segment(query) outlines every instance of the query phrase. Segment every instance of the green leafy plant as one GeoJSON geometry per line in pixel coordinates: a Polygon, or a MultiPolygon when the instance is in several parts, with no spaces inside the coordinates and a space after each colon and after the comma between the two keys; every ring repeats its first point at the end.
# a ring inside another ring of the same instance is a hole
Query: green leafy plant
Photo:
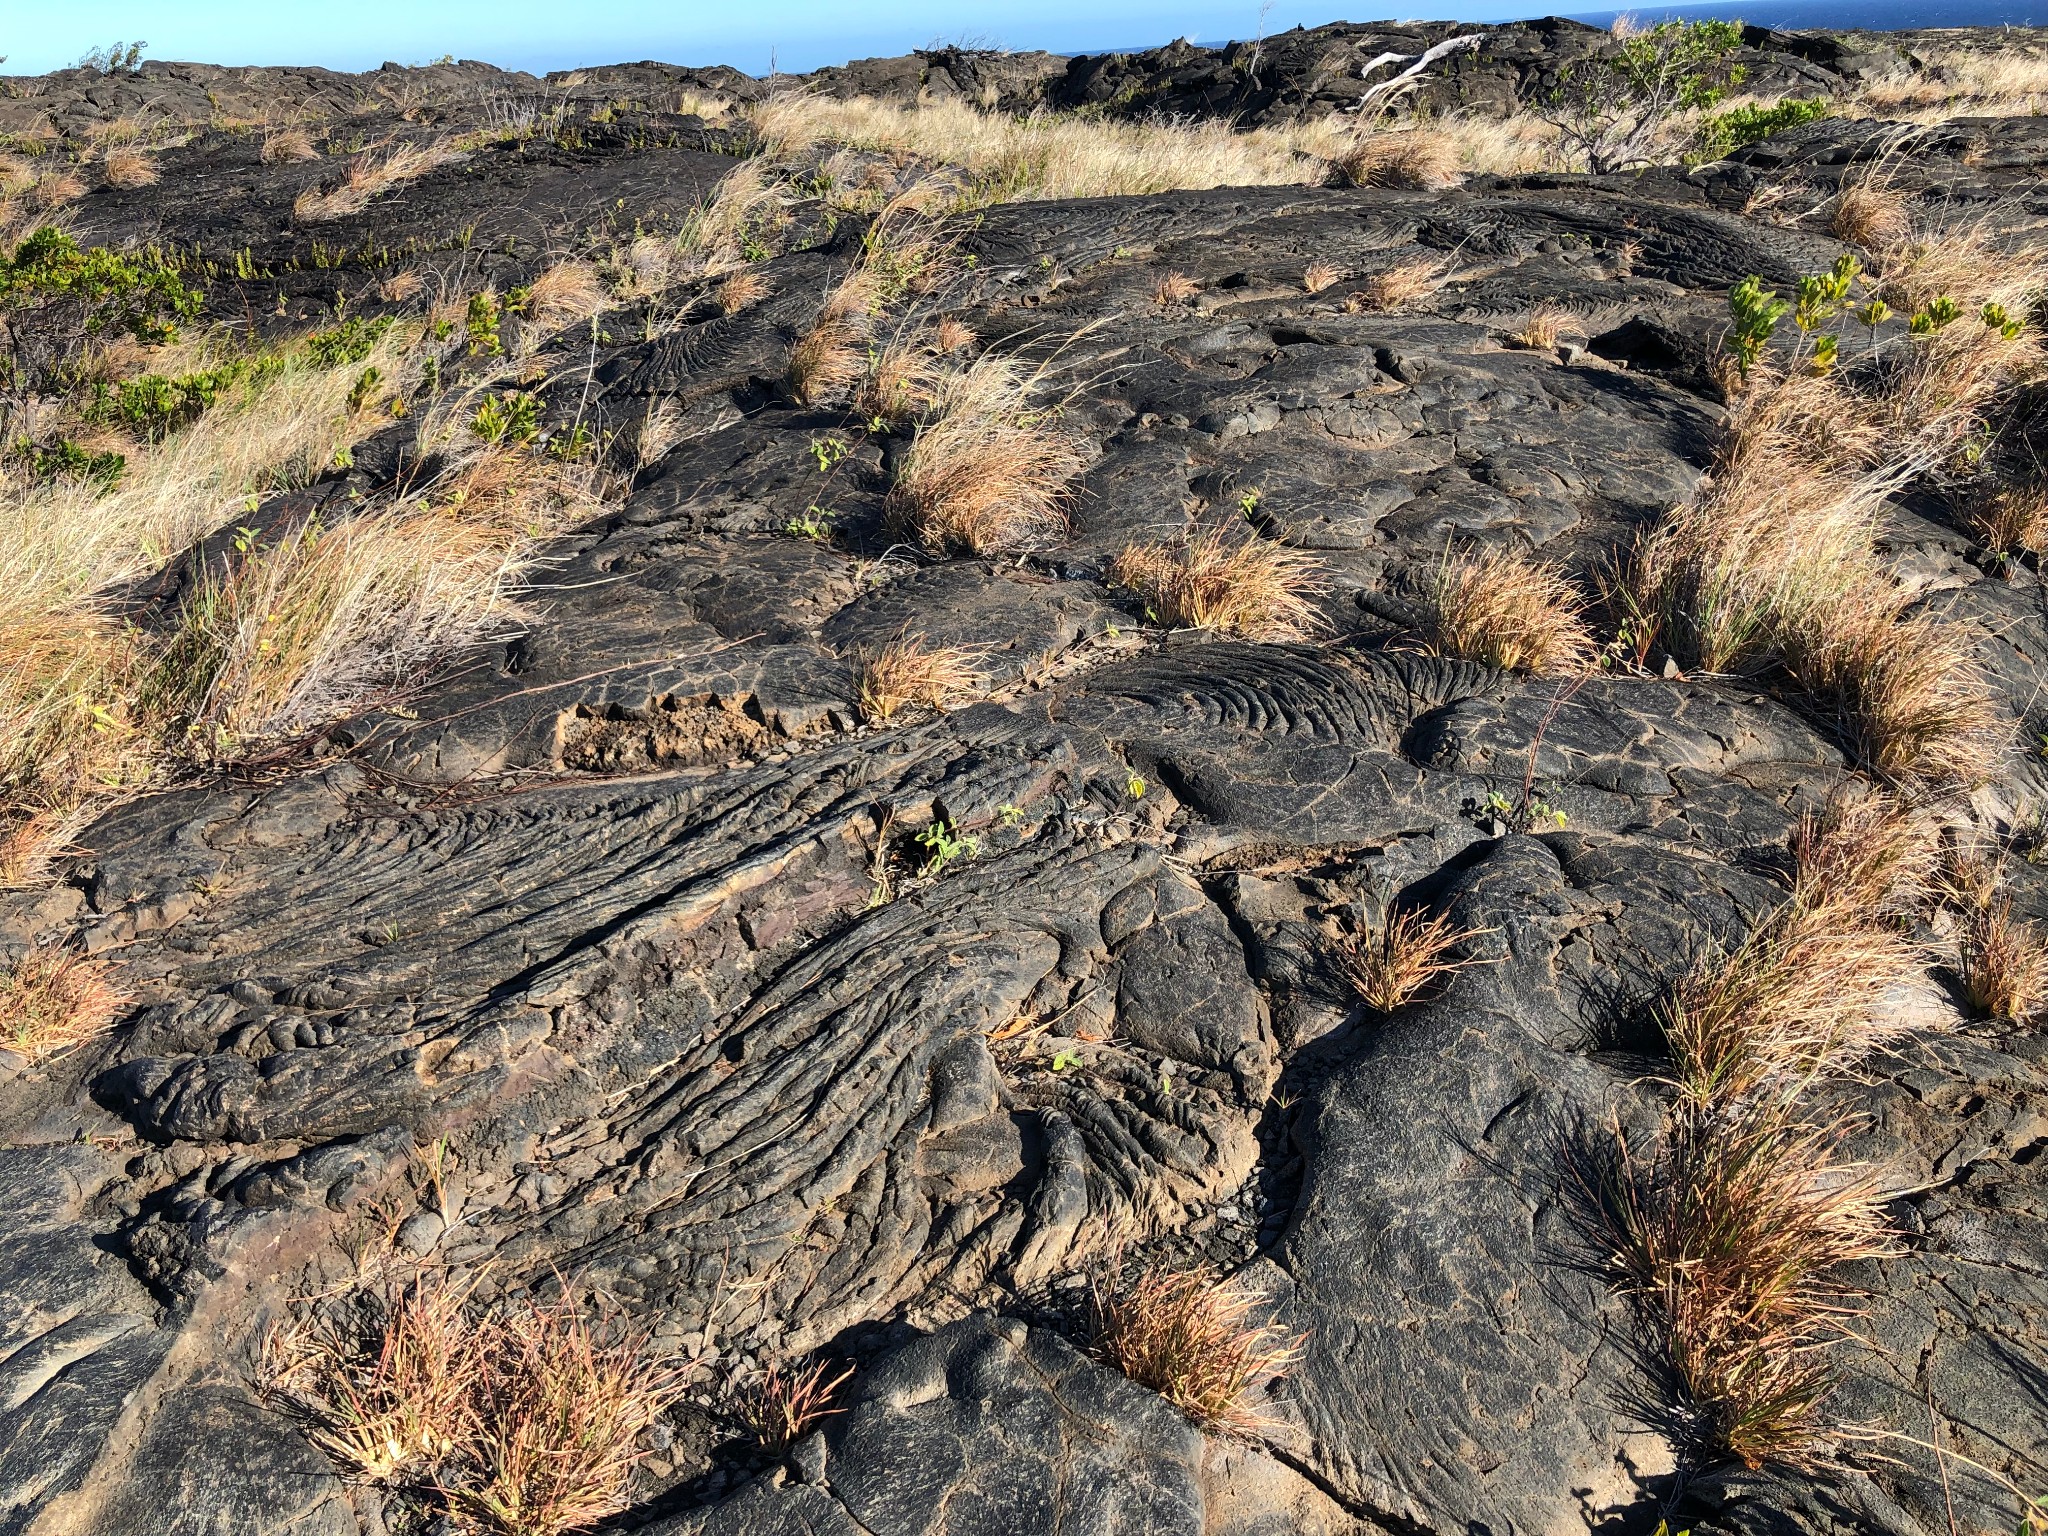
{"type": "Polygon", "coordinates": [[[1838,315],[1848,303],[1857,278],[1861,276],[1861,264],[1853,254],[1844,253],[1826,274],[1802,276],[1798,281],[1793,315],[1794,323],[1803,335],[1810,335],[1838,315]]]}
{"type": "Polygon", "coordinates": [[[813,503],[801,516],[789,520],[785,525],[785,532],[814,540],[823,540],[829,537],[834,513],[813,503]]]}
{"type": "Polygon", "coordinates": [[[851,451],[851,446],[843,440],[831,437],[810,439],[809,449],[820,473],[826,473],[846,458],[851,451]]]}
{"type": "Polygon", "coordinates": [[[1988,328],[1997,330],[2005,340],[2015,340],[2024,328],[2024,321],[2011,316],[2003,305],[1993,302],[1984,304],[1980,312],[1980,317],[1988,328]]]}
{"type": "Polygon", "coordinates": [[[915,836],[915,842],[927,851],[928,856],[918,872],[922,878],[937,878],[951,863],[964,858],[971,859],[980,853],[980,839],[970,834],[961,834],[954,825],[941,818],[935,820],[915,836]]]}
{"type": "Polygon", "coordinates": [[[1709,117],[1701,126],[1693,159],[1714,159],[1723,157],[1734,150],[1827,115],[1833,108],[1826,98],[1802,100],[1785,100],[1770,106],[1746,105],[1709,117]]]}
{"type": "Polygon", "coordinates": [[[496,296],[487,289],[471,295],[468,302],[465,323],[471,355],[500,356],[505,350],[500,330],[504,311],[496,296]]]}
{"type": "Polygon", "coordinates": [[[1593,174],[1607,174],[1652,163],[1671,120],[1683,112],[1709,110],[1747,76],[1743,66],[1726,62],[1741,43],[1740,25],[1731,21],[1667,21],[1621,38],[1612,51],[1569,66],[1538,114],[1558,129],[1563,150],[1583,157],[1593,174]]]}
{"type": "Polygon", "coordinates": [[[275,375],[284,366],[280,358],[268,357],[253,360],[235,359],[206,370],[175,376],[148,374],[111,384],[96,382],[84,412],[89,421],[121,425],[152,442],[159,442],[192,422],[226,392],[242,384],[275,375]]]}
{"type": "Polygon", "coordinates": [[[38,481],[69,479],[111,490],[118,484],[126,469],[126,456],[116,451],[90,452],[69,439],[60,438],[43,447],[25,439],[16,445],[13,456],[25,463],[32,478],[38,481]]]}
{"type": "Polygon", "coordinates": [[[304,347],[307,358],[319,367],[332,368],[354,365],[366,360],[394,323],[390,316],[371,318],[351,316],[341,320],[336,326],[307,336],[304,347]]]}
{"type": "Polygon", "coordinates": [[[90,70],[102,75],[133,74],[137,71],[149,44],[144,39],[126,43],[118,41],[89,51],[80,57],[75,67],[90,70]]]}
{"type": "Polygon", "coordinates": [[[472,419],[471,430],[479,440],[493,444],[518,444],[528,442],[538,435],[540,424],[540,402],[537,396],[524,391],[509,390],[486,398],[472,419]]]}
{"type": "Polygon", "coordinates": [[[0,330],[6,342],[4,387],[15,392],[46,393],[70,386],[88,349],[101,340],[124,336],[148,345],[175,340],[178,324],[198,316],[204,295],[184,284],[176,272],[155,258],[124,255],[100,247],[82,248],[71,235],[46,226],[25,237],[0,264],[0,330]]]}
{"type": "Polygon", "coordinates": [[[1947,295],[1938,295],[1921,306],[1909,320],[1909,332],[1916,336],[1931,336],[1959,319],[1962,311],[1955,301],[1947,295]]]}
{"type": "Polygon", "coordinates": [[[1764,289],[1759,277],[1750,274],[1732,288],[1729,297],[1731,324],[1724,345],[1734,358],[1741,373],[1746,377],[1762,356],[1779,323],[1792,306],[1773,291],[1764,289]]]}

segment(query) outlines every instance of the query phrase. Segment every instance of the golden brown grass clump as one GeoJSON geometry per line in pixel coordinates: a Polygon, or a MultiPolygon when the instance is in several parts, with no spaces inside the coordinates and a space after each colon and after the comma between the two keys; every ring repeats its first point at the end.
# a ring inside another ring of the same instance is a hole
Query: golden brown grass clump
{"type": "Polygon", "coordinates": [[[714,301],[723,315],[736,314],[767,296],[770,290],[768,282],[764,274],[752,268],[744,268],[721,280],[714,292],[714,301]]]}
{"type": "Polygon", "coordinates": [[[864,375],[867,364],[866,350],[879,300],[879,283],[865,268],[855,267],[829,292],[812,325],[792,346],[787,374],[792,394],[801,403],[813,405],[845,395],[864,375]]]}
{"type": "Polygon", "coordinates": [[[746,108],[772,162],[787,163],[815,144],[829,143],[894,152],[960,167],[970,174],[962,203],[971,206],[1018,199],[1145,195],[1179,189],[1304,183],[1312,167],[1284,135],[1238,132],[1225,122],[1159,123],[1090,120],[1049,112],[1023,116],[979,111],[969,103],[948,100],[907,108],[866,98],[840,100],[821,95],[784,94],[746,108]]]}
{"type": "Polygon", "coordinates": [[[1691,1101],[1733,1102],[1766,1086],[1843,1070],[1897,1037],[1901,1027],[1884,1021],[1884,1001],[1919,971],[1919,953],[1891,918],[1922,893],[1931,855],[1926,833],[1892,801],[1874,796],[1802,826],[1795,845],[1796,873],[1791,898],[1731,954],[1702,963],[1678,983],[1660,1020],[1678,1088],[1691,1101]]]}
{"type": "Polygon", "coordinates": [[[1239,1282],[1196,1270],[1177,1273],[1154,1269],[1112,1294],[1098,1287],[1094,1294],[1096,1348],[1103,1358],[1139,1384],[1159,1393],[1202,1426],[1241,1432],[1255,1431],[1265,1420],[1243,1400],[1252,1384],[1280,1372],[1298,1356],[1298,1345],[1284,1340],[1275,1328],[1250,1321],[1265,1299],[1239,1282]]]}
{"type": "Polygon", "coordinates": [[[1570,671],[1588,664],[1598,648],[1582,616],[1584,603],[1560,568],[1512,550],[1491,546],[1477,553],[1445,554],[1430,591],[1425,640],[1433,651],[1498,667],[1544,674],[1570,671]]]}
{"type": "Polygon", "coordinates": [[[263,140],[259,151],[261,160],[264,164],[279,164],[303,162],[318,159],[320,152],[309,132],[301,126],[286,126],[269,132],[263,140]]]}
{"type": "Polygon", "coordinates": [[[1165,306],[1183,304],[1194,298],[1200,291],[1199,285],[1187,274],[1177,271],[1170,271],[1159,278],[1152,291],[1152,298],[1155,304],[1165,306]]]}
{"type": "Polygon", "coordinates": [[[1127,545],[1110,564],[1108,579],[1139,597],[1155,621],[1172,627],[1223,630],[1261,641],[1300,640],[1323,624],[1312,600],[1323,584],[1323,565],[1313,556],[1255,535],[1212,530],[1161,543],[1127,545]]]}
{"type": "Polygon", "coordinates": [[[1362,187],[1384,187],[1436,191],[1457,186],[1461,180],[1459,144],[1452,137],[1425,128],[1368,133],[1330,156],[1330,177],[1335,184],[1362,187]]]}
{"type": "Polygon", "coordinates": [[[535,278],[528,291],[528,312],[544,330],[590,320],[610,306],[611,297],[596,266],[586,260],[572,259],[553,264],[535,278]]]}
{"type": "Polygon", "coordinates": [[[109,186],[125,191],[155,184],[160,177],[154,162],[146,153],[130,148],[109,149],[104,161],[104,175],[109,186]]]}
{"type": "Polygon", "coordinates": [[[2036,928],[2016,916],[2010,896],[2001,891],[1963,913],[1959,929],[1957,970],[1968,1006],[1982,1015],[2009,1022],[2024,1022],[2037,1016],[2048,999],[2048,950],[2036,928]]]}
{"type": "Polygon", "coordinates": [[[1519,345],[1534,350],[1547,350],[1555,348],[1566,329],[1579,324],[1578,318],[1572,311],[1555,305],[1541,304],[1531,311],[1514,338],[1519,345]]]}
{"type": "Polygon", "coordinates": [[[1837,238],[1875,252],[1892,249],[1911,234],[1910,208],[1902,193],[1890,185],[1869,179],[1843,185],[1829,211],[1829,231],[1837,238]]]}
{"type": "Polygon", "coordinates": [[[425,279],[416,269],[404,269],[381,280],[378,285],[377,292],[380,299],[390,303],[403,303],[416,297],[425,289],[425,279]]]}
{"type": "Polygon", "coordinates": [[[1625,1147],[1606,1196],[1618,1269],[1659,1335],[1692,1422],[1691,1439],[1754,1468],[1772,1462],[1803,1468],[1821,1459],[1830,1439],[1821,1408],[1833,1381],[1821,1347],[1841,1334],[1855,1311],[1854,1299],[1833,1277],[1840,1266],[1897,1252],[1870,1171],[1835,1160],[1843,1126],[1803,1123],[1787,1102],[1777,1100],[1732,1106],[1685,1104],[1675,1111],[1655,1152],[1638,1156],[1625,1147]]]}
{"type": "MultiPolygon", "coordinates": [[[[355,430],[347,405],[364,361],[330,369],[290,352],[283,367],[222,398],[192,423],[160,442],[130,449],[128,471],[113,489],[70,479],[0,486],[0,834],[14,881],[46,859],[85,806],[147,780],[165,750],[162,719],[149,714],[140,690],[156,658],[156,641],[113,620],[94,600],[97,593],[161,567],[165,559],[243,515],[246,496],[303,484],[326,468],[355,430]],[[38,850],[31,832],[56,840],[38,850]]],[[[388,337],[367,360],[391,377],[401,366],[398,340],[388,337]]]]}
{"type": "Polygon", "coordinates": [[[593,504],[574,472],[516,448],[478,451],[405,508],[322,527],[312,522],[199,573],[173,633],[144,679],[140,696],[149,715],[182,726],[189,747],[203,756],[235,756],[254,744],[307,731],[347,714],[381,691],[405,688],[445,658],[508,628],[518,614],[509,589],[534,542],[586,516],[593,504]]]}
{"type": "Polygon", "coordinates": [[[1364,1004],[1378,1013],[1391,1014],[1415,999],[1436,979],[1453,974],[1474,962],[1451,957],[1452,952],[1479,935],[1476,931],[1458,927],[1446,912],[1433,915],[1413,909],[1387,915],[1375,932],[1355,938],[1339,953],[1343,969],[1364,1004]]]}
{"type": "Polygon", "coordinates": [[[870,355],[868,366],[854,394],[853,409],[860,418],[900,429],[919,419],[931,409],[946,376],[933,338],[928,332],[904,331],[870,355]]]}
{"type": "Polygon", "coordinates": [[[911,705],[944,710],[981,695],[987,682],[974,662],[974,652],[964,647],[931,647],[921,634],[891,641],[877,651],[861,656],[857,678],[857,701],[864,719],[875,724],[887,723],[911,705]]]}
{"type": "Polygon", "coordinates": [[[87,189],[82,179],[70,171],[50,171],[37,176],[28,191],[26,201],[34,208],[47,212],[84,195],[87,189]]]}
{"type": "Polygon", "coordinates": [[[274,1329],[264,1343],[265,1388],[311,1420],[314,1442],[344,1467],[372,1480],[404,1484],[438,1496],[458,1530],[480,1536],[563,1536],[622,1510],[640,1435],[659,1419],[680,1388],[677,1365],[609,1315],[593,1325],[570,1301],[520,1301],[485,1310],[476,1304],[469,1286],[435,1273],[382,1297],[380,1322],[355,1327],[301,1315],[274,1329]]]}
{"type": "Polygon", "coordinates": [[[855,1370],[850,1364],[833,1376],[826,1360],[818,1360],[803,1368],[786,1372],[778,1366],[769,1367],[753,1392],[740,1401],[738,1417],[756,1444],[771,1455],[782,1456],[800,1439],[827,1418],[844,1412],[833,1401],[855,1370]]]}
{"type": "Polygon", "coordinates": [[[1378,311],[1398,310],[1436,292],[1441,286],[1448,270],[1448,263],[1442,257],[1419,256],[1399,261],[1380,270],[1367,274],[1361,281],[1354,296],[1354,302],[1366,309],[1378,311]]]}
{"type": "Polygon", "coordinates": [[[1320,293],[1343,279],[1343,271],[1334,264],[1325,260],[1318,259],[1309,263],[1304,270],[1302,284],[1305,291],[1311,294],[1320,293]]]}
{"type": "Polygon", "coordinates": [[[418,178],[457,157],[459,151],[449,143],[401,144],[380,155],[366,153],[352,158],[344,180],[338,186],[325,190],[309,186],[294,200],[294,217],[307,223],[360,213],[380,193],[418,178]]]}
{"type": "Polygon", "coordinates": [[[949,356],[971,348],[978,340],[975,331],[964,322],[952,316],[947,316],[939,319],[933,328],[932,340],[935,350],[942,355],[949,356]]]}
{"type": "Polygon", "coordinates": [[[2010,561],[2023,553],[2038,557],[2048,552],[2048,485],[2009,485],[1964,508],[1964,520],[1973,534],[1988,551],[2010,561]]]}
{"type": "Polygon", "coordinates": [[[84,1043],[107,1031],[129,998],[118,982],[111,962],[66,951],[43,949],[30,951],[0,973],[0,1046],[36,1061],[84,1043]]]}
{"type": "Polygon", "coordinates": [[[1065,533],[1068,486],[1086,464],[1080,443],[1035,398],[1043,392],[1044,368],[1028,371],[1007,356],[985,355],[947,375],[937,386],[929,415],[899,463],[885,506],[892,523],[932,552],[992,553],[1042,544],[1065,533]]]}
{"type": "Polygon", "coordinates": [[[1806,1085],[1848,1072],[1868,1053],[1905,1033],[1884,1011],[1888,995],[1918,973],[1919,957],[1896,923],[1928,893],[1933,847],[1925,827],[1887,797],[1871,796],[1802,821],[1793,838],[1794,873],[1790,898],[1734,953],[1702,963],[1677,986],[1662,1015],[1678,1098],[1654,1151],[1640,1155],[1617,1133],[1616,1159],[1604,1175],[1576,1171],[1604,1214],[1604,1241],[1669,1359],[1697,1443],[1749,1464],[1811,1465],[1830,1442],[1821,1406],[1833,1380],[1821,1348],[1844,1331],[1856,1305],[1836,1276],[1842,1265],[1895,1252],[1875,1173],[1837,1156],[1849,1122],[1809,1116],[1799,1102],[1806,1085]]]}
{"type": "Polygon", "coordinates": [[[1917,607],[1875,551],[1876,516],[1890,494],[1951,457],[2013,378],[2031,368],[2037,350],[2026,332],[2012,338],[1967,316],[1907,348],[1868,380],[1849,382],[1833,374],[1754,375],[1735,408],[1711,481],[1693,505],[1679,509],[1641,545],[1608,594],[1634,631],[1657,638],[1684,664],[1715,672],[1785,670],[1813,710],[1837,726],[1864,763],[1891,777],[1971,783],[1987,774],[1999,746],[1997,722],[1966,632],[1917,607]]]}

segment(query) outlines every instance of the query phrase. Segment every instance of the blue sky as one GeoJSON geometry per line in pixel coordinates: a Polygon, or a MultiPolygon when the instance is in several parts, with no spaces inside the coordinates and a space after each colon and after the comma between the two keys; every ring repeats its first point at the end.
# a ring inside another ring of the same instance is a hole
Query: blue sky
{"type": "MultiPolygon", "coordinates": [[[[780,68],[799,71],[856,57],[896,54],[939,40],[978,36],[1003,46],[1072,52],[1148,45],[1184,35],[1209,44],[1260,32],[1260,0],[981,0],[971,5],[920,0],[352,0],[0,0],[0,48],[7,73],[36,73],[69,65],[91,47],[146,38],[148,57],[233,64],[316,63],[343,69],[373,68],[386,60],[412,64],[452,53],[514,68],[543,69],[648,58],[686,64],[730,63],[758,75],[769,67],[771,49],[780,68]]],[[[1298,0],[1273,0],[1262,24],[1268,33],[1340,19],[1375,19],[1393,9],[1389,0],[1341,5],[1298,0]]],[[[1485,20],[1530,13],[1510,0],[1446,0],[1426,13],[1485,20]]]]}

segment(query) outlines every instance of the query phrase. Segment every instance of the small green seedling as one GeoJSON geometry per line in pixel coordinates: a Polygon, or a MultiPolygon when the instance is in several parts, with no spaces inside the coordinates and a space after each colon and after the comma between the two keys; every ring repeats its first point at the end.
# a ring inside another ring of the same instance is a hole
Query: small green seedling
{"type": "Polygon", "coordinates": [[[1127,796],[1133,800],[1141,800],[1147,789],[1147,781],[1134,770],[1127,769],[1126,786],[1127,796]]]}
{"type": "Polygon", "coordinates": [[[800,517],[793,518],[785,524],[785,532],[817,541],[821,541],[829,537],[834,513],[813,503],[800,517]]]}
{"type": "Polygon", "coordinates": [[[1024,817],[1023,809],[1013,803],[1005,803],[999,809],[999,814],[1005,827],[1014,828],[1020,825],[1024,817]]]}
{"type": "Polygon", "coordinates": [[[937,819],[916,835],[915,841],[928,851],[928,857],[918,873],[925,878],[937,878],[951,863],[963,858],[971,859],[980,853],[980,843],[978,837],[960,834],[955,827],[943,819],[937,819]]]}
{"type": "Polygon", "coordinates": [[[843,440],[831,437],[812,438],[809,448],[820,473],[827,473],[851,452],[851,446],[843,440]]]}
{"type": "Polygon", "coordinates": [[[1063,1048],[1054,1055],[1051,1065],[1052,1070],[1056,1072],[1062,1072],[1071,1068],[1081,1065],[1081,1058],[1077,1053],[1063,1048]]]}

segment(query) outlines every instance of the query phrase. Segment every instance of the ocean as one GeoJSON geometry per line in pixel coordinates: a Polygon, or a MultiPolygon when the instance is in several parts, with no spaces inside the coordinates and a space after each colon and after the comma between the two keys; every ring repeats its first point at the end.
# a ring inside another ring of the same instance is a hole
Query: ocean
{"type": "MultiPolygon", "coordinates": [[[[1881,30],[1948,27],[2048,26],[2048,0],[1895,0],[1861,0],[1854,5],[1822,0],[1751,0],[1747,2],[1628,8],[1627,13],[1651,22],[1667,18],[1697,19],[1728,18],[1777,29],[1820,30],[1842,29],[1881,30]]],[[[1569,13],[1572,18],[1604,27],[1622,12],[1609,10],[1589,13],[1569,13]]]]}

